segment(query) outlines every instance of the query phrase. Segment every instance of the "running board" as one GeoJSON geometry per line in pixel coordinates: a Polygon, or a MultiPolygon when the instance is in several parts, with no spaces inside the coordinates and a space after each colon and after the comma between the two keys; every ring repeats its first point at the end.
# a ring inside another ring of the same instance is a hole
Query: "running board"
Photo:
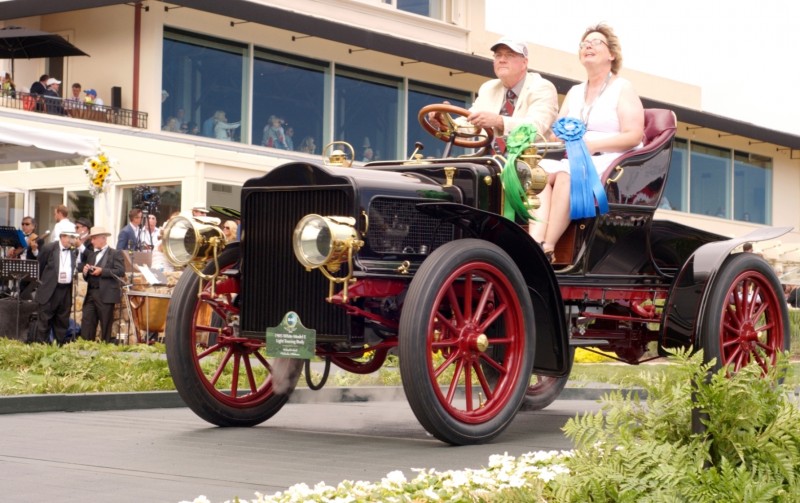
{"type": "Polygon", "coordinates": [[[574,347],[587,347],[608,345],[609,341],[601,339],[591,339],[571,338],[569,341],[569,346],[574,347]]]}

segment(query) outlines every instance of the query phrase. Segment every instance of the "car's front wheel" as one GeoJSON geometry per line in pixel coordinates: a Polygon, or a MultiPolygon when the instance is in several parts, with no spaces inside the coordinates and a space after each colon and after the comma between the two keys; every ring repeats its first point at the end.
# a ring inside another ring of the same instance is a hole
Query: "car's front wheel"
{"type": "Polygon", "coordinates": [[[465,239],[445,244],[436,250],[422,265],[411,282],[402,311],[399,328],[400,371],[406,396],[415,415],[428,432],[440,440],[457,445],[480,443],[492,439],[507,427],[519,409],[531,374],[534,343],[533,308],[524,280],[513,260],[495,244],[475,239],[465,239]]]}

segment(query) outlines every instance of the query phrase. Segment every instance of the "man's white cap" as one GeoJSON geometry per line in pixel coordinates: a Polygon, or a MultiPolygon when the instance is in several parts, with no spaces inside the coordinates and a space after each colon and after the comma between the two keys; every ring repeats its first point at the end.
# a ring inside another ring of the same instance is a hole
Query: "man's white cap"
{"type": "Polygon", "coordinates": [[[58,80],[54,78],[50,78],[46,81],[46,85],[49,86],[55,84],[61,84],[61,81],[58,80]]]}
{"type": "Polygon", "coordinates": [[[514,52],[523,55],[524,57],[528,57],[528,51],[526,43],[522,41],[518,40],[508,37],[504,37],[497,41],[491,48],[493,52],[501,45],[505,45],[514,52]]]}

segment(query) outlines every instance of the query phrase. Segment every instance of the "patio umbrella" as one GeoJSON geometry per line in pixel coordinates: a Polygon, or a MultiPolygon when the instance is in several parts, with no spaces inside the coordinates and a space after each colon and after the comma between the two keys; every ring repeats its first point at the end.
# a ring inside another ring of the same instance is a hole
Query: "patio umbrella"
{"type": "Polygon", "coordinates": [[[14,59],[19,58],[37,58],[75,56],[89,56],[58,34],[56,34],[15,26],[0,28],[0,59],[11,59],[11,72],[13,78],[14,68],[14,59]]]}

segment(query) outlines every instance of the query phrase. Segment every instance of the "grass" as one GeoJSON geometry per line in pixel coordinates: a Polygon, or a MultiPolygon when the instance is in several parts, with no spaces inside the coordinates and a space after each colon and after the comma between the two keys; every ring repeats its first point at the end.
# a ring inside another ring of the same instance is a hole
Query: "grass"
{"type": "MultiPolygon", "coordinates": [[[[61,347],[39,344],[28,345],[0,338],[0,396],[7,395],[62,393],[121,392],[175,390],[164,356],[164,344],[125,346],[117,346],[94,342],[80,341],[61,347]]],[[[622,386],[629,385],[636,376],[670,372],[670,365],[654,363],[635,366],[608,362],[596,362],[599,358],[578,352],[570,378],[574,387],[592,383],[604,383],[622,386]]],[[[362,375],[332,371],[327,386],[400,386],[401,382],[396,357],[391,356],[378,372],[362,375]]],[[[785,382],[791,386],[800,386],[800,361],[793,361],[785,382]]],[[[315,373],[313,382],[319,382],[320,376],[315,373]]],[[[298,386],[304,387],[306,381],[302,378],[298,386]]]]}

